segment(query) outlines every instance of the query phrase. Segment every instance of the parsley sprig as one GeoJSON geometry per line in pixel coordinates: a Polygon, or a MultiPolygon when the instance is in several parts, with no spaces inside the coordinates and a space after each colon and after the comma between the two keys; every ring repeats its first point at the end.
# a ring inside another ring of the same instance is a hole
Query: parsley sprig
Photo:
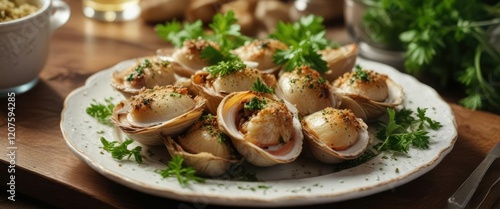
{"type": "Polygon", "coordinates": [[[142,163],[142,157],[141,152],[142,148],[141,146],[137,146],[129,151],[128,146],[129,145],[134,141],[132,139],[128,139],[123,142],[124,143],[120,143],[117,141],[108,142],[104,137],[101,137],[100,140],[103,146],[103,149],[111,154],[114,159],[121,160],[126,157],[127,159],[131,159],[132,155],[137,163],[142,163]]]}
{"type": "Polygon", "coordinates": [[[303,65],[307,65],[320,72],[325,72],[328,70],[327,63],[322,59],[320,54],[317,53],[317,51],[324,49],[328,46],[333,46],[334,44],[325,38],[326,31],[323,25],[323,18],[313,15],[309,15],[301,18],[299,21],[292,23],[279,22],[274,33],[270,33],[269,37],[276,39],[281,41],[289,46],[289,50],[278,50],[273,57],[273,62],[279,65],[284,65],[284,69],[287,71],[292,71],[296,68],[303,65]]]}
{"type": "Polygon", "coordinates": [[[274,93],[274,89],[273,89],[270,87],[269,87],[259,79],[257,79],[257,81],[253,83],[252,89],[251,90],[255,92],[267,93],[272,94],[274,93]]]}
{"type": "Polygon", "coordinates": [[[411,145],[421,149],[429,149],[429,138],[427,128],[434,130],[439,130],[442,126],[438,121],[433,120],[426,115],[426,108],[417,108],[417,113],[415,113],[409,109],[403,109],[398,112],[391,108],[387,108],[388,117],[388,121],[386,124],[382,124],[382,129],[376,133],[378,139],[382,140],[382,142],[374,146],[375,149],[381,151],[392,151],[404,153],[408,153],[411,145]]]}
{"type": "Polygon", "coordinates": [[[167,168],[160,170],[156,171],[164,178],[167,178],[173,176],[175,176],[181,186],[187,186],[191,181],[195,181],[196,182],[201,183],[205,181],[205,179],[198,176],[196,176],[196,171],[194,168],[190,167],[185,167],[181,164],[183,164],[184,159],[181,155],[177,155],[172,157],[167,166],[167,168]]]}
{"type": "Polygon", "coordinates": [[[219,49],[209,46],[204,48],[201,53],[201,58],[208,60],[211,65],[216,64],[222,61],[238,60],[239,58],[230,52],[231,50],[243,45],[245,41],[250,40],[250,38],[241,34],[240,29],[240,25],[237,24],[237,19],[233,11],[229,11],[225,14],[219,13],[214,16],[209,26],[212,30],[212,33],[207,33],[203,30],[203,26],[201,20],[191,23],[185,22],[182,24],[175,20],[171,22],[167,22],[165,25],[160,24],[155,27],[158,36],[171,43],[177,47],[181,47],[186,40],[201,38],[215,42],[219,45],[219,49]]]}
{"type": "Polygon", "coordinates": [[[444,86],[448,86],[460,83],[466,96],[459,102],[464,106],[471,109],[486,109],[500,113],[500,86],[498,82],[500,78],[500,51],[497,39],[492,38],[496,34],[491,34],[500,24],[500,4],[493,1],[456,0],[425,1],[362,0],[369,6],[362,20],[363,28],[371,28],[370,33],[366,33],[369,37],[371,42],[389,47],[393,49],[405,51],[405,71],[415,75],[432,75],[426,77],[435,77],[444,86]],[[496,44],[491,42],[496,40],[496,44]]]}
{"type": "Polygon", "coordinates": [[[355,67],[356,69],[353,76],[350,81],[351,83],[355,81],[357,79],[364,82],[369,81],[369,76],[367,72],[363,70],[361,66],[360,65],[356,65],[355,67]]]}
{"type": "Polygon", "coordinates": [[[86,113],[97,120],[99,123],[110,126],[112,125],[110,118],[113,112],[113,110],[115,106],[112,102],[113,97],[109,97],[104,99],[104,103],[100,103],[98,102],[94,99],[92,99],[92,102],[89,107],[86,108],[86,113]]]}

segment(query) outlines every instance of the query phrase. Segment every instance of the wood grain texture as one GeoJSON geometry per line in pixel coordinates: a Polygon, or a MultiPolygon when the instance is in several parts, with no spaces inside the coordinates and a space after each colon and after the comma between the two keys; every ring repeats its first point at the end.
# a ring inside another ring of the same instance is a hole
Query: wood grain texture
{"type": "MultiPolygon", "coordinates": [[[[169,47],[165,42],[156,37],[152,25],[145,24],[140,20],[123,23],[103,23],[84,18],[81,11],[81,1],[66,1],[71,5],[72,15],[69,22],[56,32],[51,39],[49,61],[40,75],[41,80],[34,89],[24,94],[16,96],[16,134],[17,138],[16,185],[16,193],[23,194],[15,204],[7,200],[7,195],[4,191],[0,195],[0,208],[167,208],[230,208],[212,205],[202,199],[195,199],[190,202],[181,202],[157,197],[144,194],[115,183],[100,175],[75,156],[65,144],[59,126],[64,99],[72,90],[83,85],[87,78],[100,70],[105,69],[123,60],[137,57],[153,55],[156,48],[169,47]],[[31,197],[38,200],[31,200],[25,196],[31,197]]],[[[318,208],[392,208],[412,208],[423,209],[444,207],[447,199],[461,184],[482,160],[491,147],[500,141],[500,116],[485,112],[467,110],[451,102],[458,126],[458,139],[453,149],[436,168],[411,182],[394,189],[359,199],[314,206],[318,208]]],[[[471,202],[471,206],[477,205],[488,188],[500,175],[500,162],[496,161],[485,176],[471,202]]],[[[0,146],[6,152],[6,125],[7,110],[3,107],[0,111],[0,134],[2,138],[0,146]]],[[[328,36],[340,42],[347,42],[347,34],[342,26],[329,29],[328,36]]],[[[3,153],[0,157],[0,178],[4,183],[8,178],[7,167],[9,163],[8,157],[3,153]]],[[[6,107],[7,100],[1,99],[0,106],[6,107]]],[[[450,95],[449,91],[443,95],[450,95]]]]}

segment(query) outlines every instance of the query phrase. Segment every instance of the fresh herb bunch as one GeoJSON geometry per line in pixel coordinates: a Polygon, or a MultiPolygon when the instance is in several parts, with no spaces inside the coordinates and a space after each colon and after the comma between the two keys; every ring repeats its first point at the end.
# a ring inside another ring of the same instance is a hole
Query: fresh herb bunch
{"type": "Polygon", "coordinates": [[[426,115],[426,108],[418,108],[416,113],[409,109],[403,109],[397,112],[391,108],[387,108],[388,118],[388,123],[381,123],[382,129],[376,133],[376,137],[383,141],[380,143],[375,145],[374,148],[379,151],[392,151],[396,152],[407,153],[411,145],[421,149],[429,149],[429,138],[427,129],[436,130],[440,129],[443,126],[437,121],[433,120],[426,115]]]}
{"type": "Polygon", "coordinates": [[[326,31],[323,25],[323,18],[312,15],[302,17],[299,21],[292,23],[285,23],[280,21],[276,27],[276,31],[270,34],[269,37],[281,41],[289,46],[289,50],[278,50],[273,57],[273,62],[279,65],[284,65],[284,69],[287,71],[291,71],[300,66],[307,65],[320,72],[325,72],[328,70],[327,63],[322,59],[320,54],[316,53],[320,50],[324,49],[328,46],[336,47],[337,45],[325,38],[326,31]]]}
{"type": "Polygon", "coordinates": [[[86,108],[86,113],[97,120],[99,123],[110,126],[112,125],[110,118],[113,112],[113,110],[115,106],[112,102],[113,97],[109,97],[104,99],[104,103],[99,103],[94,99],[93,98],[93,103],[91,103],[89,107],[86,108]]]}
{"type": "Polygon", "coordinates": [[[191,180],[200,183],[205,181],[205,179],[198,176],[196,176],[196,171],[194,168],[190,167],[185,167],[182,165],[184,160],[182,156],[178,155],[177,155],[172,157],[172,158],[169,162],[166,169],[157,171],[163,178],[167,178],[173,176],[175,176],[181,186],[187,186],[191,180]]]}
{"type": "Polygon", "coordinates": [[[414,74],[423,74],[432,75],[438,78],[445,87],[450,81],[457,82],[463,85],[467,96],[459,102],[469,109],[479,109],[484,108],[500,113],[500,85],[500,49],[490,42],[495,37],[490,37],[489,31],[500,28],[500,3],[495,2],[468,0],[437,0],[425,1],[421,0],[409,1],[374,0],[362,0],[368,7],[362,21],[364,28],[371,28],[369,35],[372,42],[393,48],[405,50],[405,67],[407,72],[414,74]]]}
{"type": "Polygon", "coordinates": [[[210,64],[216,64],[221,61],[229,61],[239,59],[229,51],[242,45],[251,38],[245,36],[240,33],[240,25],[237,24],[237,19],[233,11],[229,11],[224,14],[218,13],[213,17],[212,22],[209,26],[212,29],[213,33],[207,33],[204,31],[202,22],[199,20],[192,23],[186,22],[182,24],[175,20],[164,24],[158,24],[155,28],[157,35],[177,47],[183,46],[185,40],[196,39],[200,38],[212,41],[218,44],[220,48],[219,50],[209,46],[204,49],[201,54],[201,58],[208,60],[210,64]]]}
{"type": "Polygon", "coordinates": [[[125,140],[121,145],[118,141],[114,141],[110,142],[108,141],[103,137],[101,137],[100,140],[103,146],[103,149],[111,154],[114,159],[121,160],[126,156],[129,160],[132,155],[137,163],[142,163],[142,157],[141,152],[142,148],[141,146],[137,146],[129,151],[128,146],[129,145],[134,141],[130,139],[125,140]]]}

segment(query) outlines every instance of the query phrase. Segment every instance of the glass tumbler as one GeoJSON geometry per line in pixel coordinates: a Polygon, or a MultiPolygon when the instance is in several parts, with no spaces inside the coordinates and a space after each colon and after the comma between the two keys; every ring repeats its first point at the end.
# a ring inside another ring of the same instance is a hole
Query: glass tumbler
{"type": "Polygon", "coordinates": [[[83,0],[83,12],[86,17],[102,21],[109,22],[118,22],[132,20],[137,18],[140,14],[141,10],[139,4],[139,0],[83,0]]]}

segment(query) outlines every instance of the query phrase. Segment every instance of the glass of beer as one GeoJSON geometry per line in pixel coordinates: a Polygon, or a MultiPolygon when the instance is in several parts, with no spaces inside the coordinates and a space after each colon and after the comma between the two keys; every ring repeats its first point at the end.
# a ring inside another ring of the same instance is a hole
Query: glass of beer
{"type": "Polygon", "coordinates": [[[139,0],[83,0],[83,12],[85,16],[90,18],[108,22],[116,22],[132,20],[136,18],[140,15],[140,11],[139,0]]]}

